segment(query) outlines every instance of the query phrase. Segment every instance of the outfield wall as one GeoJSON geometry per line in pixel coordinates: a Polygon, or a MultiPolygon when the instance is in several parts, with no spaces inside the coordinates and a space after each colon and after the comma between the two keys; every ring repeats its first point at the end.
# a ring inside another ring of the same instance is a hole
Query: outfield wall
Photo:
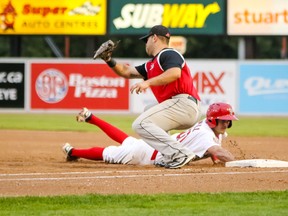
{"type": "MultiPolygon", "coordinates": [[[[129,80],[119,77],[105,64],[100,60],[95,61],[79,59],[24,59],[2,58],[0,62],[0,112],[22,112],[55,113],[59,112],[72,113],[78,112],[81,107],[87,107],[97,113],[118,113],[137,114],[143,112],[146,106],[157,103],[150,90],[138,95],[129,93],[129,88],[133,83],[142,81],[141,79],[129,80]]],[[[200,93],[202,112],[205,113],[209,104],[219,101],[230,103],[239,115],[288,115],[288,63],[284,61],[248,61],[226,60],[195,60],[187,59],[187,63],[191,69],[191,73],[194,78],[194,84],[200,93]]],[[[117,59],[117,61],[132,65],[140,65],[148,59],[117,59]]]]}

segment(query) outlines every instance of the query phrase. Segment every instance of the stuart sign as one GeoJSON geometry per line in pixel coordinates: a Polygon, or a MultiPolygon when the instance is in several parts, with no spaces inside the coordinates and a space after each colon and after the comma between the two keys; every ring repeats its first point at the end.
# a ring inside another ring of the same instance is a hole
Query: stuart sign
{"type": "Polygon", "coordinates": [[[228,35],[288,35],[288,1],[286,0],[228,0],[227,11],[227,31],[228,35]]]}
{"type": "Polygon", "coordinates": [[[225,13],[224,6],[224,0],[196,0],[192,1],[186,0],[175,1],[177,0],[148,1],[142,0],[135,2],[128,0],[119,1],[117,0],[111,0],[112,7],[109,8],[110,19],[112,22],[110,26],[110,34],[146,34],[148,29],[155,25],[161,24],[171,29],[172,35],[181,34],[224,34],[224,17],[225,13]]]}

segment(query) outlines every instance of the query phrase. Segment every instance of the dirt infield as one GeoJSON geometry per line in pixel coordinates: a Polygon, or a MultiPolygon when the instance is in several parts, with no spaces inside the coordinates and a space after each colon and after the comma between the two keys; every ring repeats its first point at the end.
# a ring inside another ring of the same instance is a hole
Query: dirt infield
{"type": "MultiPolygon", "coordinates": [[[[148,166],[115,165],[102,162],[83,160],[72,163],[65,162],[61,148],[63,143],[68,142],[77,147],[107,146],[113,144],[117,145],[102,133],[82,132],[61,132],[1,130],[0,143],[1,148],[0,155],[0,196],[17,196],[34,195],[38,196],[93,193],[106,194],[126,194],[134,193],[141,194],[164,193],[211,192],[234,192],[288,190],[288,168],[226,168],[220,165],[213,166],[211,160],[207,159],[189,164],[181,169],[173,170],[148,166]]],[[[288,138],[236,137],[231,137],[222,145],[227,148],[239,159],[250,159],[254,158],[283,160],[288,161],[288,138]]]]}

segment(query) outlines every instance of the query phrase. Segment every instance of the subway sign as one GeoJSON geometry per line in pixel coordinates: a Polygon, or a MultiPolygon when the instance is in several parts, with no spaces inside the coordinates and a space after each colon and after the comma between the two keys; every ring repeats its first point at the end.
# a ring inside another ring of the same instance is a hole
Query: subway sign
{"type": "Polygon", "coordinates": [[[71,1],[67,0],[51,0],[47,1],[41,0],[1,0],[0,7],[0,34],[15,35],[19,35],[23,34],[28,35],[42,35],[40,34],[49,35],[102,35],[106,34],[106,23],[107,11],[106,0],[75,0],[71,1]]]}
{"type": "Polygon", "coordinates": [[[109,29],[109,33],[113,35],[126,34],[146,34],[148,30],[155,25],[161,24],[169,28],[174,36],[178,34],[184,35],[193,34],[191,35],[203,34],[201,35],[225,34],[225,30],[224,26],[225,20],[225,0],[165,0],[153,1],[145,0],[134,2],[136,1],[124,0],[121,1],[117,0],[110,0],[109,17],[110,22],[109,29]]]}

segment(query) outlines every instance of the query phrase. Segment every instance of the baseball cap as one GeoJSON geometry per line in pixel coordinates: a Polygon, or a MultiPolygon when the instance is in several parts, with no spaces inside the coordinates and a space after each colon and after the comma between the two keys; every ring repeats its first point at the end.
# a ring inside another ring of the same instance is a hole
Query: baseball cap
{"type": "Polygon", "coordinates": [[[155,25],[155,26],[151,28],[148,34],[138,39],[144,41],[146,44],[148,37],[150,37],[152,35],[157,34],[155,35],[163,36],[169,39],[170,38],[170,34],[169,29],[162,25],[155,25]]]}

